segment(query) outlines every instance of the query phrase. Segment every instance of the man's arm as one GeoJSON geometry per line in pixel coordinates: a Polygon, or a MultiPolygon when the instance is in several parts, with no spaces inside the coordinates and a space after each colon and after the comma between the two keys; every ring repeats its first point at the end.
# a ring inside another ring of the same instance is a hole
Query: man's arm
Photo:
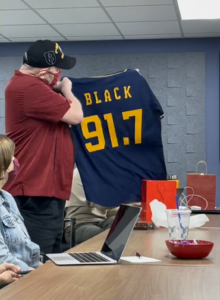
{"type": "Polygon", "coordinates": [[[79,101],[75,98],[71,92],[72,83],[68,78],[64,78],[59,84],[60,89],[58,89],[63,95],[55,92],[49,87],[45,84],[40,81],[36,84],[32,84],[26,89],[24,97],[24,112],[27,116],[43,120],[48,122],[57,123],[61,121],[65,122],[72,125],[77,124],[81,122],[83,118],[83,114],[81,105],[79,101]],[[68,95],[67,99],[64,95],[68,95]]]}
{"type": "Polygon", "coordinates": [[[115,207],[117,208],[111,208],[107,209],[107,218],[108,218],[112,216],[116,216],[116,215],[118,211],[119,207],[115,207]]]}
{"type": "Polygon", "coordinates": [[[78,99],[74,96],[71,90],[72,90],[72,85],[71,81],[67,78],[65,76],[62,81],[58,83],[57,88],[61,91],[63,95],[66,99],[70,100],[70,108],[65,114],[61,120],[62,121],[69,124],[73,125],[81,123],[83,119],[83,113],[81,104],[78,99]]]}

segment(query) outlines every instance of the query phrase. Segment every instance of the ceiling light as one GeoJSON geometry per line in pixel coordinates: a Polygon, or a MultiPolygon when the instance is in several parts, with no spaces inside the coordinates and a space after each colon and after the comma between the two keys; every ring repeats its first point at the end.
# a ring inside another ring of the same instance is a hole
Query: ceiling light
{"type": "Polygon", "coordinates": [[[182,20],[189,20],[216,19],[220,19],[220,0],[177,0],[178,2],[180,12],[182,20]]]}

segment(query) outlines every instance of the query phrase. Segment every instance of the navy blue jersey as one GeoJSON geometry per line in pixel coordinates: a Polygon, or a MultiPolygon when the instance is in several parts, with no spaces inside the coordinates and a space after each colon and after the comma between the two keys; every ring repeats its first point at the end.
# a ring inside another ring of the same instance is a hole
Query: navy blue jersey
{"type": "Polygon", "coordinates": [[[166,172],[161,135],[161,118],[163,111],[160,104],[151,90],[144,77],[134,70],[128,70],[115,74],[99,77],[77,79],[73,78],[68,78],[72,81],[73,91],[74,95],[81,101],[84,113],[84,119],[82,124],[72,127],[76,142],[77,150],[76,161],[82,180],[87,200],[107,207],[118,206],[122,203],[141,202],[141,189],[142,179],[162,180],[166,180],[166,172]]]}

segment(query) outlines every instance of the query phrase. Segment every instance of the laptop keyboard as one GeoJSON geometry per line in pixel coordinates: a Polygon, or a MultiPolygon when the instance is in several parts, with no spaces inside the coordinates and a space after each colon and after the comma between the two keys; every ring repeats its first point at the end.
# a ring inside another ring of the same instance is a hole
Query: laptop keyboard
{"type": "Polygon", "coordinates": [[[111,261],[94,252],[89,252],[87,253],[68,253],[70,256],[82,263],[86,263],[86,262],[90,263],[95,262],[107,262],[111,261]]]}

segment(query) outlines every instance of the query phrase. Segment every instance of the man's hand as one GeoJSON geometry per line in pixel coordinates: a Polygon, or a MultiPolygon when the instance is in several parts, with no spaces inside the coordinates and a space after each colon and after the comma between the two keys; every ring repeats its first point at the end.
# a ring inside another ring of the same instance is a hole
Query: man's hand
{"type": "Polygon", "coordinates": [[[66,90],[71,91],[72,89],[72,82],[66,77],[64,77],[63,80],[58,82],[56,86],[57,89],[62,92],[64,91],[68,91],[66,90]]]}

